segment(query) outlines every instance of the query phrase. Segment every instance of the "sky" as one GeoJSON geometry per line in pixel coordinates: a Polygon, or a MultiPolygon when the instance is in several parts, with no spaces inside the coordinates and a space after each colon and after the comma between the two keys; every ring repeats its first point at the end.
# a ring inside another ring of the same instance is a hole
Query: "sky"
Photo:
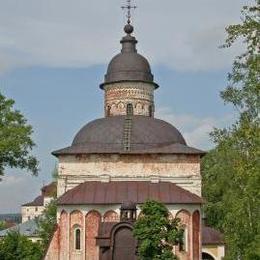
{"type": "MultiPolygon", "coordinates": [[[[120,7],[125,2],[120,0],[54,0],[0,0],[0,92],[16,101],[15,108],[22,112],[34,129],[33,139],[37,145],[33,152],[40,162],[40,172],[38,177],[32,177],[29,173],[16,169],[7,169],[0,185],[0,213],[11,213],[20,212],[20,205],[33,200],[39,193],[41,187],[51,181],[51,173],[57,162],[50,152],[70,145],[75,135],[82,126],[90,121],[103,116],[103,93],[99,86],[103,81],[107,65],[111,58],[120,51],[120,43],[126,18],[120,7]]],[[[201,0],[193,1],[171,0],[135,0],[138,6],[133,15],[134,33],[138,40],[138,51],[150,61],[155,80],[161,87],[155,92],[156,110],[156,117],[168,121],[181,130],[189,145],[206,150],[213,148],[208,134],[215,127],[227,127],[235,120],[236,114],[231,106],[225,106],[218,95],[227,85],[227,74],[231,70],[232,60],[244,49],[240,43],[229,49],[222,49],[218,47],[225,42],[225,26],[240,22],[240,11],[242,6],[253,1],[239,0],[201,0]]]]}

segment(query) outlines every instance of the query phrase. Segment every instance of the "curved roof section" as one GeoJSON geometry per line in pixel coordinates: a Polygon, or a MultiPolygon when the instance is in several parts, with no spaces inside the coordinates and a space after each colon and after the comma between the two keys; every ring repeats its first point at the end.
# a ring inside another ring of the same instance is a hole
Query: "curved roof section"
{"type": "Polygon", "coordinates": [[[135,53],[122,53],[115,56],[111,61],[108,66],[107,75],[106,73],[105,79],[105,83],[108,83],[124,81],[136,81],[149,82],[153,82],[153,76],[151,72],[150,66],[146,58],[139,54],[134,52],[135,53]]]}
{"type": "Polygon", "coordinates": [[[179,131],[172,125],[162,120],[144,116],[132,116],[130,126],[129,125],[129,118],[126,116],[114,116],[95,120],[85,125],[78,133],[75,137],[71,146],[53,153],[54,155],[69,154],[100,153],[149,153],[165,153],[188,154],[203,154],[204,152],[187,146],[183,137],[179,131]],[[130,149],[126,151],[124,148],[124,140],[126,137],[126,131],[128,135],[127,139],[130,149]]]}
{"type": "MultiPolygon", "coordinates": [[[[187,144],[184,139],[178,130],[167,122],[149,117],[143,116],[133,116],[132,118],[131,145],[146,145],[151,146],[168,144],[173,143],[187,144]]],[[[73,145],[89,143],[119,144],[123,143],[122,142],[124,130],[125,116],[114,116],[95,120],[89,123],[82,128],[76,136],[73,141],[73,145]]]]}

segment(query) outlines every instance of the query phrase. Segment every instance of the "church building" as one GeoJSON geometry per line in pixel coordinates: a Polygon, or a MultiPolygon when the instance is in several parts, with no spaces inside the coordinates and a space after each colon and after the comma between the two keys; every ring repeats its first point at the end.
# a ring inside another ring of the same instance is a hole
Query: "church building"
{"type": "Polygon", "coordinates": [[[112,59],[108,66],[104,81],[100,86],[104,94],[104,117],[88,123],[77,133],[69,147],[53,152],[59,161],[57,190],[58,202],[57,226],[45,257],[46,260],[133,260],[137,259],[136,253],[138,245],[133,236],[133,222],[141,215],[140,206],[149,199],[164,203],[167,207],[171,218],[179,218],[184,229],[184,245],[175,247],[174,252],[182,260],[200,260],[202,253],[202,234],[201,207],[203,202],[201,196],[201,182],[200,167],[201,157],[206,153],[188,145],[182,135],[173,125],[154,117],[156,108],[154,100],[154,95],[159,86],[155,81],[148,60],[137,52],[137,40],[133,35],[134,29],[129,20],[124,29],[125,35],[121,40],[122,47],[121,52],[112,59]]]}

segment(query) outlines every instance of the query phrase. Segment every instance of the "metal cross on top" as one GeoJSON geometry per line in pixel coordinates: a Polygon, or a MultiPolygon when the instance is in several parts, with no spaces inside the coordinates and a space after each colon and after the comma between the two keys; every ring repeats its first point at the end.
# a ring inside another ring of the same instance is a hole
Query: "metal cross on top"
{"type": "Polygon", "coordinates": [[[123,10],[127,10],[127,14],[126,16],[128,20],[127,21],[129,25],[131,22],[131,16],[132,18],[131,11],[132,9],[136,9],[138,7],[136,6],[131,4],[131,0],[127,0],[127,1],[126,5],[125,5],[121,7],[123,10]]]}

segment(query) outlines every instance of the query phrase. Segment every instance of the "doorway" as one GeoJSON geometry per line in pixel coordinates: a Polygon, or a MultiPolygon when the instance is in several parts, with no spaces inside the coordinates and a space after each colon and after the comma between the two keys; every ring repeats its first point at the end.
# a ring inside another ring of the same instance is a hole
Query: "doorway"
{"type": "Polygon", "coordinates": [[[117,230],[114,237],[113,259],[114,260],[137,260],[136,251],[136,241],[133,235],[133,231],[128,227],[122,227],[117,230]]]}

